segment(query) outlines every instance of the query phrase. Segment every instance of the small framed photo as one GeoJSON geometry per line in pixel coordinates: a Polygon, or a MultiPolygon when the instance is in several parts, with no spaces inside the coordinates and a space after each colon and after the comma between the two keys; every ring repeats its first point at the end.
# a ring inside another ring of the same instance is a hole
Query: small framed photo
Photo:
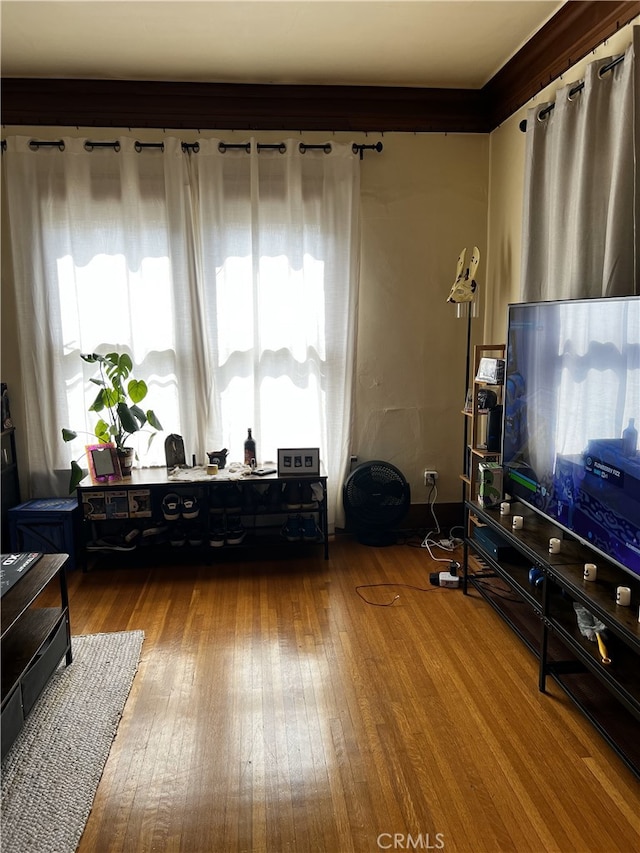
{"type": "Polygon", "coordinates": [[[320,475],[319,448],[295,448],[291,449],[278,449],[278,476],[307,476],[320,475]]]}
{"type": "Polygon", "coordinates": [[[95,445],[86,446],[86,451],[91,479],[95,483],[103,483],[122,480],[121,470],[116,448],[113,444],[99,444],[95,445]]]}

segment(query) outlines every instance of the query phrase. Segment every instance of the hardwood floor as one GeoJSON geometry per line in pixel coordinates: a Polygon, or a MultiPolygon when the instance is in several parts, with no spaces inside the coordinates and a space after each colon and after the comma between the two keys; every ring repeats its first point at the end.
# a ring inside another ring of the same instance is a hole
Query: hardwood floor
{"type": "Polygon", "coordinates": [[[373,549],[343,537],[332,543],[328,562],[319,549],[304,561],[267,559],[212,566],[176,565],[151,569],[101,569],[69,575],[72,634],[141,629],[145,632],[142,658],[78,853],[177,851],[188,853],[307,853],[339,853],[411,849],[458,851],[622,851],[636,849],[640,832],[640,790],[636,779],[552,681],[547,695],[538,693],[536,659],[478,596],[429,586],[428,574],[444,566],[432,563],[425,550],[404,545],[373,549]],[[356,590],[358,585],[399,583],[423,587],[382,586],[356,590]]]}

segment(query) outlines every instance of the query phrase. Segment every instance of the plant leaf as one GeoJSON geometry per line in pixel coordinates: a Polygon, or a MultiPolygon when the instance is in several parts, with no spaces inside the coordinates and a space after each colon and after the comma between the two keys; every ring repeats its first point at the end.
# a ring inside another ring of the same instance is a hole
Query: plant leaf
{"type": "Polygon", "coordinates": [[[109,424],[104,420],[100,419],[95,427],[95,434],[99,441],[103,443],[107,443],[111,440],[111,436],[109,424]]]}
{"type": "Polygon", "coordinates": [[[81,481],[88,474],[88,470],[82,468],[75,460],[71,462],[71,472],[69,486],[69,493],[74,492],[81,481]]]}
{"type": "Polygon", "coordinates": [[[132,433],[139,430],[138,424],[131,412],[129,408],[125,403],[121,402],[117,407],[118,416],[122,425],[124,431],[128,433],[132,433]]]}
{"type": "Polygon", "coordinates": [[[114,352],[110,352],[105,358],[110,366],[107,368],[107,372],[110,377],[126,378],[130,373],[133,367],[132,361],[129,355],[125,353],[121,354],[114,352]]]}
{"type": "Polygon", "coordinates": [[[121,400],[121,395],[117,388],[109,389],[111,388],[105,388],[102,393],[103,397],[103,401],[104,405],[108,408],[112,408],[118,404],[121,400]]]}
{"type": "Polygon", "coordinates": [[[147,421],[147,416],[141,408],[136,405],[129,408],[131,412],[139,422],[140,427],[144,426],[147,421]]]}
{"type": "Polygon", "coordinates": [[[147,410],[147,419],[150,425],[156,430],[163,431],[163,428],[159,420],[155,414],[152,410],[147,410]]]}
{"type": "Polygon", "coordinates": [[[89,408],[89,412],[90,411],[100,412],[105,406],[106,402],[105,398],[106,390],[107,389],[101,388],[93,402],[89,408]]]}
{"type": "Polygon", "coordinates": [[[66,428],[62,428],[62,437],[65,442],[73,441],[77,437],[78,433],[76,431],[70,430],[66,428]]]}
{"type": "Polygon", "coordinates": [[[127,390],[129,395],[133,403],[139,403],[146,397],[148,390],[147,384],[142,380],[132,380],[128,383],[127,390]]]}

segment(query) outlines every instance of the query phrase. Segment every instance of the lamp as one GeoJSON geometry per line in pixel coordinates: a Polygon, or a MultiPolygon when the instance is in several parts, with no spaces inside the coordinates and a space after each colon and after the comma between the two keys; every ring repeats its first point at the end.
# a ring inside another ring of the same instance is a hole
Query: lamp
{"type": "MultiPolygon", "coordinates": [[[[471,353],[471,319],[478,316],[478,307],[476,299],[478,287],[475,277],[481,256],[478,247],[474,246],[469,265],[465,269],[466,247],[461,252],[457,260],[456,278],[446,302],[456,304],[456,318],[467,317],[467,323],[465,387],[465,409],[469,395],[469,372],[471,353]]],[[[463,470],[466,474],[469,463],[467,450],[468,428],[467,417],[464,421],[464,449],[463,470]]],[[[463,482],[463,507],[466,493],[463,482]]]]}

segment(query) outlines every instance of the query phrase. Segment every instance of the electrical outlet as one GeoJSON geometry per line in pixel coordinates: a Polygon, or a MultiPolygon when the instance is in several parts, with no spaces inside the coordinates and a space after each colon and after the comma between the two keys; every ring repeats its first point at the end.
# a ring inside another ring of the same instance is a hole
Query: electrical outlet
{"type": "Polygon", "coordinates": [[[424,486],[431,485],[435,485],[436,481],[438,478],[438,473],[436,470],[424,468],[424,486]]]}

